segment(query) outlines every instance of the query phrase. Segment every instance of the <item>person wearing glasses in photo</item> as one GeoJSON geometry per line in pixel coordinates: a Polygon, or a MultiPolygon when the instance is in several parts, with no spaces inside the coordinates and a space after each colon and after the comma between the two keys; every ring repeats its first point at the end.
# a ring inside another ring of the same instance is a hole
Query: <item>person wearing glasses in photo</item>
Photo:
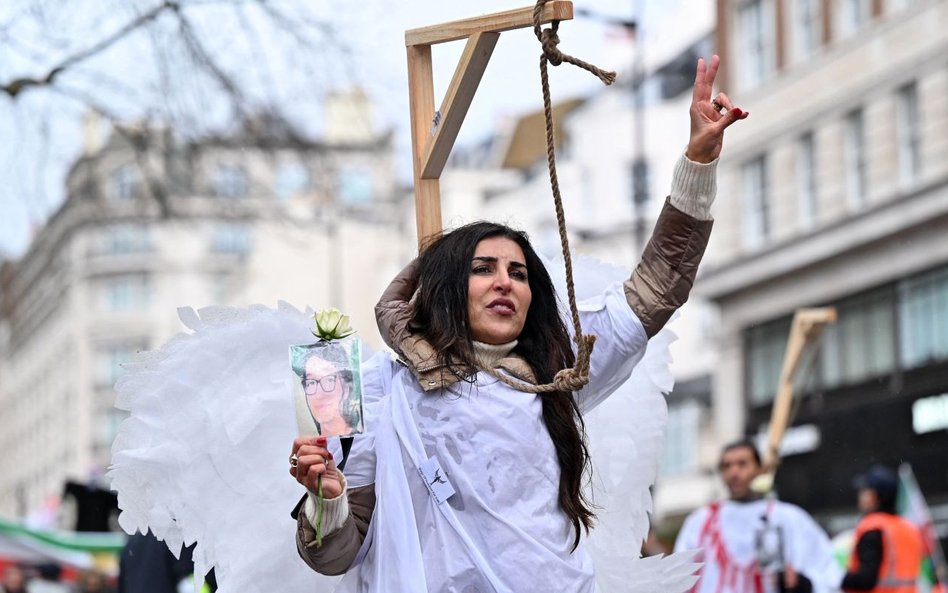
{"type": "Polygon", "coordinates": [[[362,431],[362,419],[358,400],[353,401],[353,377],[352,370],[348,368],[348,356],[345,348],[333,345],[328,345],[317,349],[310,350],[303,361],[301,382],[306,398],[307,405],[319,434],[325,436],[342,436],[362,431]]]}

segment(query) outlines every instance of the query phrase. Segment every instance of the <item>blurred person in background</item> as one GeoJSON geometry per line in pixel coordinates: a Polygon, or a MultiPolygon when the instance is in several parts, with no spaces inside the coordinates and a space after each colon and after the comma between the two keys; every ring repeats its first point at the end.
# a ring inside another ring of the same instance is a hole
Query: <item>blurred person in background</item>
{"type": "Polygon", "coordinates": [[[864,514],[857,526],[854,538],[855,545],[849,559],[848,570],[842,582],[841,588],[846,591],[870,591],[876,593],[916,593],[918,576],[924,552],[924,545],[921,534],[916,526],[896,514],[896,500],[898,492],[898,478],[895,472],[881,465],[873,465],[866,473],[856,477],[855,484],[858,490],[858,508],[864,514]]]}
{"type": "Polygon", "coordinates": [[[81,572],[77,580],[77,593],[113,593],[113,588],[108,585],[106,575],[94,570],[90,570],[81,572]]]}
{"type": "Polygon", "coordinates": [[[719,462],[719,471],[729,493],[729,500],[712,503],[693,512],[686,519],[675,543],[675,552],[686,550],[701,550],[697,560],[705,562],[692,593],[830,593],[836,591],[843,574],[835,560],[829,538],[819,525],[800,507],[758,494],[751,487],[752,481],[763,471],[760,454],[751,439],[742,439],[724,447],[719,462]]]}
{"type": "Polygon", "coordinates": [[[2,582],[0,582],[0,592],[5,593],[26,593],[26,576],[22,568],[17,565],[11,565],[4,570],[2,582]]]}
{"type": "Polygon", "coordinates": [[[47,563],[37,566],[37,575],[27,583],[26,588],[27,593],[71,593],[72,589],[67,584],[60,581],[62,570],[60,565],[53,563],[47,563]]]}
{"type": "MultiPolygon", "coordinates": [[[[129,537],[122,551],[119,568],[118,593],[193,593],[193,562],[192,558],[193,546],[184,548],[177,559],[163,540],[158,540],[150,531],[146,534],[137,532],[129,537]]],[[[211,573],[200,591],[204,593],[217,590],[211,573]]]]}

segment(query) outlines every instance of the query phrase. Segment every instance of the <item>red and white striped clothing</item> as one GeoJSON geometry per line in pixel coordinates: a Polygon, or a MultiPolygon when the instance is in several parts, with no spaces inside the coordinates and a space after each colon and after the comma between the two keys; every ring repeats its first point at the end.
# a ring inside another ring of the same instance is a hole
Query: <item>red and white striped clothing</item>
{"type": "Polygon", "coordinates": [[[705,506],[692,513],[686,520],[676,542],[675,551],[694,549],[702,550],[700,560],[705,563],[693,593],[766,593],[771,589],[758,567],[756,544],[757,533],[762,529],[765,515],[771,526],[780,528],[784,562],[812,581],[814,593],[832,593],[836,591],[844,573],[834,559],[830,542],[826,534],[806,512],[794,505],[777,501],[758,500],[750,502],[725,501],[705,506]]]}

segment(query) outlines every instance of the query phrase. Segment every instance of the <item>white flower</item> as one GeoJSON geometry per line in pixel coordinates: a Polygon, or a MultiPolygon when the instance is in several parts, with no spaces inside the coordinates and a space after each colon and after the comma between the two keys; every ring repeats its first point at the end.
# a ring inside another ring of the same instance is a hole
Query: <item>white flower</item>
{"type": "Polygon", "coordinates": [[[774,481],[774,474],[769,472],[767,473],[763,473],[755,477],[752,481],[750,487],[753,492],[760,494],[767,494],[773,489],[774,481]]]}
{"type": "Polygon", "coordinates": [[[356,332],[350,326],[350,321],[348,316],[342,314],[342,312],[335,308],[329,308],[317,312],[313,315],[315,324],[313,331],[314,335],[324,340],[342,339],[356,332]]]}

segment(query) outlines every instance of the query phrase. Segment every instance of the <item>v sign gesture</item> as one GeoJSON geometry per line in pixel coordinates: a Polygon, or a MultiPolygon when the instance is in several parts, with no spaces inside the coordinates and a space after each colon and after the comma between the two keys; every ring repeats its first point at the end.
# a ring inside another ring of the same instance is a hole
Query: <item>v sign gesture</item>
{"type": "Polygon", "coordinates": [[[736,121],[747,118],[748,113],[732,105],[730,99],[722,92],[717,94],[712,101],[712,89],[719,65],[720,60],[718,55],[713,55],[709,64],[702,57],[698,60],[692,100],[689,112],[691,122],[689,143],[685,154],[690,160],[701,163],[708,163],[718,158],[722,149],[724,130],[736,121]]]}

